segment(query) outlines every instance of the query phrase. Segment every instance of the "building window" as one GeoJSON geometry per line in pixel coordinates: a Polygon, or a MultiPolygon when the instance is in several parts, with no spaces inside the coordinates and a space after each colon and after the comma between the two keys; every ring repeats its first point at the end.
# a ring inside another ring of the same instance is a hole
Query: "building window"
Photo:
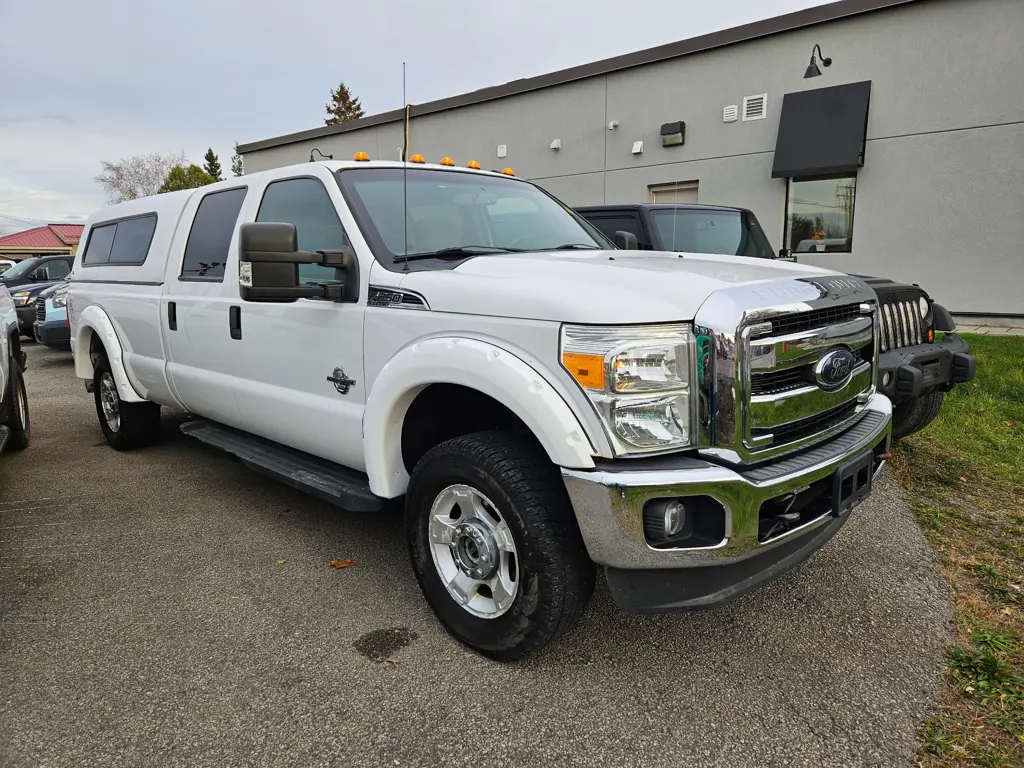
{"type": "Polygon", "coordinates": [[[649,186],[650,203],[698,203],[698,181],[686,181],[667,184],[649,186]]]}
{"type": "Polygon", "coordinates": [[[789,179],[785,228],[785,246],[795,252],[851,252],[855,202],[856,176],[844,176],[835,178],[808,180],[789,179]]]}

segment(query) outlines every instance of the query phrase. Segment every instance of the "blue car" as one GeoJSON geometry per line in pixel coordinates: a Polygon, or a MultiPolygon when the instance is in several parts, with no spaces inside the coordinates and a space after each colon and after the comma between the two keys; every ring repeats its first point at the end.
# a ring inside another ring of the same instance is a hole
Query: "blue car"
{"type": "Polygon", "coordinates": [[[64,280],[41,291],[37,296],[35,302],[35,318],[32,329],[35,339],[43,345],[56,349],[70,351],[70,330],[67,311],[68,281],[64,280]]]}

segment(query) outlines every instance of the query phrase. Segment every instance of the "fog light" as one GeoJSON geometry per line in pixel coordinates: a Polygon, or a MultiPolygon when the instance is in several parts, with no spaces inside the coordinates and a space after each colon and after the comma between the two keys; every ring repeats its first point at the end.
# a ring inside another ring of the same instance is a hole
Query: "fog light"
{"type": "Polygon", "coordinates": [[[883,376],[882,382],[884,387],[888,387],[892,381],[892,374],[889,372],[885,372],[883,376]]]}
{"type": "Polygon", "coordinates": [[[680,501],[672,501],[665,506],[664,513],[664,532],[669,537],[673,537],[679,534],[682,530],[686,521],[686,512],[685,507],[680,501]]]}

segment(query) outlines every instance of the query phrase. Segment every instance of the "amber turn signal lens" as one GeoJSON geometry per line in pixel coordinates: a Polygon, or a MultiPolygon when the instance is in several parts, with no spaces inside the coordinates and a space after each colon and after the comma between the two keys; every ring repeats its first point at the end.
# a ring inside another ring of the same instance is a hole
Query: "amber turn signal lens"
{"type": "Polygon", "coordinates": [[[601,390],[605,389],[604,370],[604,356],[562,352],[562,364],[578,382],[584,388],[601,390]]]}
{"type": "Polygon", "coordinates": [[[933,329],[929,329],[927,334],[928,342],[930,343],[934,341],[934,331],[933,329]]]}

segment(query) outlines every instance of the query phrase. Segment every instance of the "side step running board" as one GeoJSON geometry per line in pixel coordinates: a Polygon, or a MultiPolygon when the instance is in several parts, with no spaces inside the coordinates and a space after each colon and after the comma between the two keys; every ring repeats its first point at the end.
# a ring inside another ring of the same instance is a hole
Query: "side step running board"
{"type": "Polygon", "coordinates": [[[246,466],[301,491],[350,511],[364,512],[382,510],[384,500],[370,492],[368,478],[365,474],[339,466],[326,460],[214,422],[199,419],[184,422],[180,428],[183,433],[234,456],[246,466]]]}

